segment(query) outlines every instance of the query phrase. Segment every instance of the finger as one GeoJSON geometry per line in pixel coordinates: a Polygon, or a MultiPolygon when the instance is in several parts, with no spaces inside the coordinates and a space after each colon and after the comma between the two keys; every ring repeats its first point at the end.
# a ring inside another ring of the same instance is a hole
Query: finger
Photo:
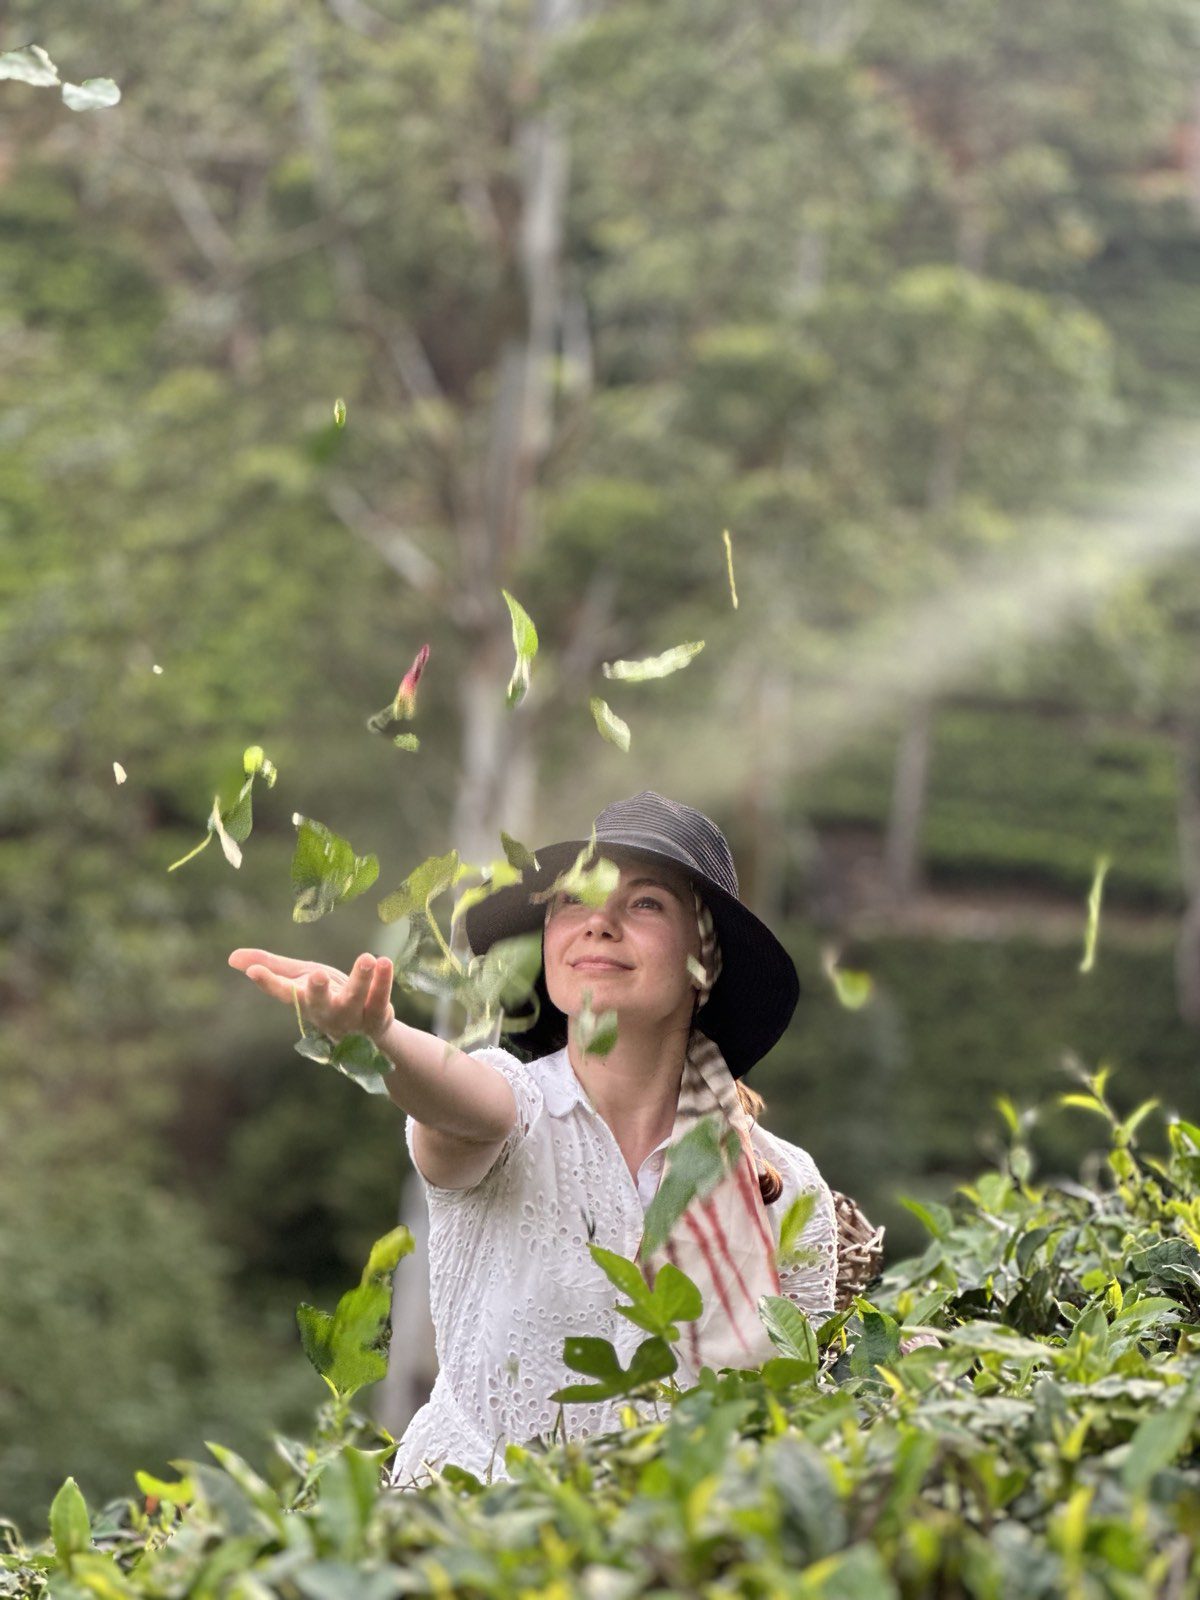
{"type": "Polygon", "coordinates": [[[374,957],[364,953],[356,961],[351,971],[343,999],[347,1007],[361,1009],[365,1004],[375,968],[374,957]]]}
{"type": "Polygon", "coordinates": [[[229,965],[246,973],[251,965],[258,965],[280,975],[290,977],[300,977],[316,967],[316,963],[279,955],[262,949],[240,947],[233,951],[228,958],[229,965]]]}
{"type": "Polygon", "coordinates": [[[291,980],[280,976],[260,965],[253,965],[247,969],[246,974],[263,992],[284,1003],[293,1004],[299,980],[291,980]]]}
{"type": "Polygon", "coordinates": [[[390,998],[392,983],[392,963],[385,959],[380,959],[376,964],[364,1005],[364,1017],[374,1026],[380,1026],[390,1007],[390,998]]]}

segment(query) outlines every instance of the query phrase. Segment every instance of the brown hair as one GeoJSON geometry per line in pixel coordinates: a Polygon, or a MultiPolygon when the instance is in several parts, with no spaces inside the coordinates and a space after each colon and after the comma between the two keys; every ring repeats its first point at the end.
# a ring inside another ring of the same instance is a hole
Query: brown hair
{"type": "MultiPolygon", "coordinates": [[[[771,1204],[780,1198],[783,1188],[781,1176],[777,1169],[764,1159],[760,1158],[761,1168],[759,1172],[760,1191],[765,1204],[771,1204]]],[[[757,1121],[766,1104],[761,1096],[752,1088],[738,1079],[735,1086],[743,1108],[752,1121],[757,1121]]]]}

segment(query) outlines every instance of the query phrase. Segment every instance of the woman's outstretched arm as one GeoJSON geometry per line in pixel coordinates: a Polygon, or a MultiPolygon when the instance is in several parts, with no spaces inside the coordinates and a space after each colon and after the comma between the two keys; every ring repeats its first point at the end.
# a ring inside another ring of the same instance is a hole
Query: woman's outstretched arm
{"type": "Polygon", "coordinates": [[[229,955],[229,965],[242,972],[264,992],[289,1006],[298,1004],[303,1018],[335,1040],[357,1031],[368,1035],[396,1068],[386,1079],[390,1099],[421,1125],[421,1158],[418,1163],[430,1182],[450,1187],[467,1187],[487,1171],[516,1120],[515,1095],[502,1074],[432,1034],[397,1021],[391,1002],[393,970],[391,960],[360,954],[349,976],[326,964],[284,957],[261,949],[238,948],[229,955]]]}

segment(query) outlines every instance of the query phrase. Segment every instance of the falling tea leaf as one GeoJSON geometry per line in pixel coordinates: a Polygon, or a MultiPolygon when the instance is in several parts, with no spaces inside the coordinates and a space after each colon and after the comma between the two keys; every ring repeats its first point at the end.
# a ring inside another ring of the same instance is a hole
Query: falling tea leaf
{"type": "Polygon", "coordinates": [[[722,531],[726,556],[728,577],[733,609],[738,609],[738,598],[734,573],[732,545],[729,531],[727,529],[722,531]]]}
{"type": "MultiPolygon", "coordinates": [[[[392,703],[368,719],[367,726],[371,731],[380,732],[390,731],[391,725],[397,722],[410,720],[415,716],[417,690],[430,655],[430,647],[427,642],[418,651],[409,669],[400,682],[392,703]]],[[[417,748],[407,745],[402,748],[417,748]]]]}
{"type": "Polygon", "coordinates": [[[393,742],[396,747],[413,752],[419,751],[420,741],[416,735],[409,733],[402,733],[394,736],[393,742]]]}
{"type": "Polygon", "coordinates": [[[335,400],[333,411],[335,424],[340,429],[345,426],[346,418],[346,405],[344,399],[340,397],[335,400]]]}
{"type": "Polygon", "coordinates": [[[378,906],[378,915],[384,923],[393,923],[402,917],[420,913],[428,916],[431,901],[450,888],[469,872],[470,868],[460,862],[457,850],[442,856],[428,858],[407,877],[399,888],[386,897],[378,906]]]}
{"type": "Polygon", "coordinates": [[[232,778],[224,792],[228,792],[240,779],[240,786],[233,801],[227,806],[222,805],[220,792],[214,796],[212,809],[207,822],[208,833],[195,848],[169,866],[167,871],[173,871],[198,855],[215,835],[219,837],[225,857],[236,867],[241,867],[241,852],[237,847],[247,839],[253,826],[252,794],[255,781],[260,777],[272,788],[279,774],[260,746],[252,746],[243,751],[242,771],[232,778]]]}
{"type": "Polygon", "coordinates": [[[676,646],[657,656],[636,661],[619,660],[603,664],[602,670],[606,678],[637,682],[661,678],[685,668],[705,647],[704,641],[695,641],[676,646]]]}
{"type": "Polygon", "coordinates": [[[508,706],[515,706],[523,700],[529,688],[532,663],[538,651],[538,635],[532,620],[518,601],[506,590],[501,591],[508,606],[512,622],[512,633],[516,659],[507,693],[508,706]]]}
{"type": "Polygon", "coordinates": [[[548,889],[537,892],[530,897],[532,903],[537,904],[551,901],[559,894],[570,895],[592,908],[602,908],[619,883],[621,869],[613,862],[596,854],[598,848],[593,827],[592,836],[570,867],[558,876],[548,889]]]}
{"type": "Polygon", "coordinates": [[[121,100],[121,91],[113,80],[108,78],[86,79],[82,85],[64,83],[62,87],[62,99],[69,109],[79,112],[106,108],[116,105],[121,100]]]}
{"type": "Polygon", "coordinates": [[[537,858],[528,848],[502,830],[500,834],[500,838],[505,857],[512,866],[522,870],[531,869],[536,870],[538,866],[537,858]]]}
{"type": "Polygon", "coordinates": [[[292,915],[295,922],[310,923],[326,915],[338,905],[356,897],[372,885],[378,877],[379,863],[376,855],[357,856],[347,841],[319,822],[297,813],[292,818],[298,834],[291,865],[294,900],[292,915]]]}
{"type": "Polygon", "coordinates": [[[152,672],[157,675],[162,675],[163,671],[162,666],[156,663],[152,667],[152,672]]]}
{"type": "Polygon", "coordinates": [[[839,968],[836,953],[831,949],[826,949],[823,959],[823,969],[833,986],[839,1003],[848,1010],[860,1010],[871,1000],[873,992],[873,981],[869,973],[839,968]]]}
{"type": "Polygon", "coordinates": [[[113,768],[116,784],[123,784],[127,778],[126,771],[119,762],[113,761],[113,768]]]}
{"type": "Polygon", "coordinates": [[[0,55],[0,79],[20,81],[33,86],[53,86],[59,83],[58,71],[45,50],[33,43],[24,47],[0,55]]]}
{"type": "Polygon", "coordinates": [[[1098,937],[1103,886],[1110,863],[1109,857],[1103,856],[1097,860],[1094,878],[1089,895],[1088,904],[1088,919],[1085,940],[1085,951],[1078,970],[1082,973],[1088,973],[1093,969],[1098,937]]]}
{"type": "Polygon", "coordinates": [[[591,990],[584,992],[580,1011],[575,1019],[577,1039],[585,1053],[599,1057],[606,1056],[616,1044],[618,1035],[618,1024],[617,1013],[611,1009],[596,1013],[592,1009],[591,990]]]}
{"type": "Polygon", "coordinates": [[[630,747],[631,737],[628,725],[614,713],[605,701],[598,697],[591,697],[590,706],[597,729],[606,740],[627,753],[630,747]]]}

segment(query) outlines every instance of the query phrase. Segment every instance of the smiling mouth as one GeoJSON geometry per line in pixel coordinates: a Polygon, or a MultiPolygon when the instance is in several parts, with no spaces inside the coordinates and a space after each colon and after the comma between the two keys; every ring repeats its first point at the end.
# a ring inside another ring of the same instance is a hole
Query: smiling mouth
{"type": "Polygon", "coordinates": [[[581,969],[596,968],[601,970],[622,971],[631,970],[627,965],[602,958],[583,958],[571,965],[577,970],[581,969]]]}

